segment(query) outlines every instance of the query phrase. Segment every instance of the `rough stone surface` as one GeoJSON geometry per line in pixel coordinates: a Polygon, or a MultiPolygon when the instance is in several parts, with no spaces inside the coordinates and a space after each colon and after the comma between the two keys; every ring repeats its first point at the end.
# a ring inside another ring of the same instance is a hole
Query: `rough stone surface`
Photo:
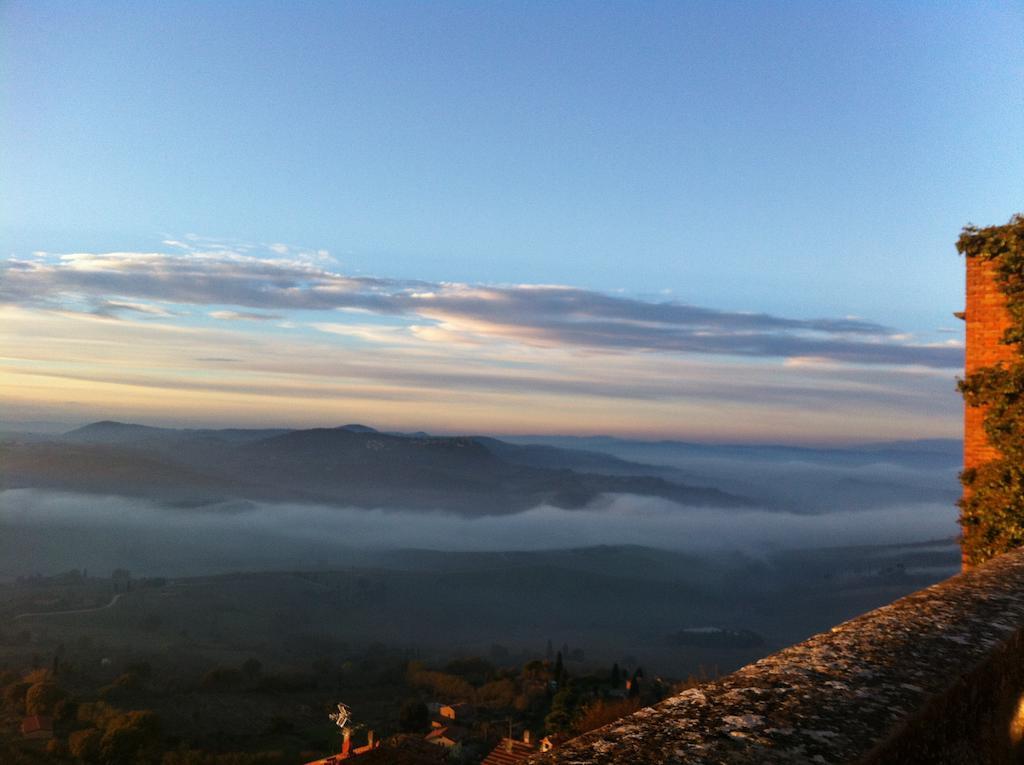
{"type": "Polygon", "coordinates": [[[534,765],[564,765],[706,763],[752,764],[757,763],[1015,762],[1020,753],[1010,734],[1024,680],[1024,555],[1023,548],[852,620],[748,666],[727,677],[686,692],[574,740],[552,752],[529,760],[534,765]]]}

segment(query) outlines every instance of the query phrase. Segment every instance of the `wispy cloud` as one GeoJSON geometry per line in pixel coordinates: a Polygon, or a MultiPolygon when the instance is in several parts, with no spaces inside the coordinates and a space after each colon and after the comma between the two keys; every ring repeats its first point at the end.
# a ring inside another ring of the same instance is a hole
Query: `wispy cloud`
{"type": "Polygon", "coordinates": [[[285,318],[280,314],[272,314],[247,311],[240,311],[222,310],[210,312],[211,317],[219,320],[230,321],[262,321],[279,320],[285,318]]]}
{"type": "MultiPolygon", "coordinates": [[[[11,259],[1,264],[0,301],[42,308],[64,308],[77,303],[91,305],[95,311],[138,310],[149,301],[171,304],[219,307],[209,315],[222,320],[273,320],[290,311],[354,311],[409,320],[407,334],[425,343],[479,344],[481,339],[513,342],[527,346],[577,348],[615,354],[641,351],[773,359],[810,358],[848,364],[915,365],[954,370],[962,364],[962,348],[946,344],[920,344],[884,325],[851,317],[809,319],[719,310],[671,301],[650,301],[559,285],[477,285],[351,276],[325,267],[323,252],[297,253],[287,246],[272,245],[271,252],[259,257],[243,247],[213,246],[169,240],[167,245],[186,249],[182,252],[145,252],[77,253],[26,260],[11,259]]],[[[343,332],[344,322],[318,322],[321,331],[343,332]]]]}
{"type": "Polygon", "coordinates": [[[843,440],[955,435],[959,429],[958,406],[951,372],[935,368],[847,365],[832,361],[797,363],[660,353],[613,353],[568,347],[536,347],[507,342],[482,342],[477,345],[420,341],[399,327],[364,326],[365,333],[309,331],[265,329],[268,323],[228,322],[197,324],[188,317],[162,320],[125,315],[117,321],[87,313],[0,307],[0,382],[5,408],[38,418],[58,414],[66,421],[109,418],[151,421],[316,425],[363,420],[385,428],[491,432],[579,432],[666,437],[843,440]]]}
{"type": "Polygon", "coordinates": [[[168,317],[173,315],[171,312],[157,305],[146,303],[132,303],[119,301],[103,300],[96,304],[92,311],[96,316],[117,317],[123,312],[161,317],[168,317]]]}
{"type": "Polygon", "coordinates": [[[811,318],[728,311],[682,303],[660,295],[637,297],[561,285],[457,283],[347,275],[326,252],[213,241],[190,235],[165,241],[164,251],[52,254],[0,261],[0,387],[5,407],[28,418],[59,417],[66,421],[110,417],[145,421],[314,425],[363,420],[382,427],[443,431],[612,433],[656,437],[794,439],[818,441],[956,435],[960,426],[953,371],[962,364],[963,344],[947,336],[932,344],[867,319],[846,316],[811,318]]]}

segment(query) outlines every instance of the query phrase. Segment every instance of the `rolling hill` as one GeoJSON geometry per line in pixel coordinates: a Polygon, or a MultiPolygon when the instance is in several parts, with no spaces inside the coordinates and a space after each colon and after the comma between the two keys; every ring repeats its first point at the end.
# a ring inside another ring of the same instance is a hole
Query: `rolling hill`
{"type": "Polygon", "coordinates": [[[234,499],[307,502],[374,508],[445,510],[471,516],[518,512],[542,504],[571,509],[585,507],[602,494],[626,493],[665,498],[684,505],[731,508],[752,505],[750,500],[724,491],[667,480],[663,470],[597,453],[546,446],[516,445],[485,437],[382,433],[363,425],[298,430],[172,429],[103,421],[48,439],[8,440],[2,444],[3,469],[0,478],[3,488],[40,488],[146,497],[194,507],[234,499]]]}

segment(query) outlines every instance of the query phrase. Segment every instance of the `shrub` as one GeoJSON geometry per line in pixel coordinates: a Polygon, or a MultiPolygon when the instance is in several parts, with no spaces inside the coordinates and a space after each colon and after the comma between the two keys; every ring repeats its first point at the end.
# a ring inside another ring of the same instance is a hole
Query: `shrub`
{"type": "Polygon", "coordinates": [[[33,685],[25,681],[19,681],[8,685],[3,690],[3,699],[6,707],[15,714],[24,714],[25,710],[25,699],[27,691],[33,685]]]}
{"type": "Polygon", "coordinates": [[[430,727],[430,717],[428,708],[421,702],[413,699],[405,702],[400,709],[399,718],[399,727],[402,732],[407,733],[425,733],[430,727]]]}
{"type": "Polygon", "coordinates": [[[611,723],[638,710],[641,706],[639,699],[635,698],[628,699],[606,700],[599,700],[587,706],[580,714],[573,726],[576,733],[581,734],[611,723]]]}
{"type": "Polygon", "coordinates": [[[50,682],[42,682],[31,685],[26,691],[24,701],[26,715],[52,715],[58,703],[65,698],[66,693],[55,684],[50,682]]]}
{"type": "Polygon", "coordinates": [[[71,755],[86,762],[95,762],[100,757],[100,742],[103,735],[95,727],[71,732],[68,738],[68,749],[71,755]]]}
{"type": "Polygon", "coordinates": [[[234,688],[240,685],[242,680],[242,672],[233,668],[216,668],[206,673],[200,682],[200,686],[206,690],[221,690],[234,688]]]}
{"type": "Polygon", "coordinates": [[[150,710],[124,712],[108,721],[100,743],[101,756],[107,763],[134,763],[142,759],[139,753],[159,743],[159,724],[155,713],[150,710]]]}

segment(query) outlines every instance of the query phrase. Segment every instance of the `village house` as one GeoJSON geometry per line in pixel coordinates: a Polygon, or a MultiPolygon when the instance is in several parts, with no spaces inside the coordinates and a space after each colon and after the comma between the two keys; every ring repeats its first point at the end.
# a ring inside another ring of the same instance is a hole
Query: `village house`
{"type": "Polygon", "coordinates": [[[488,755],[480,765],[517,765],[526,761],[533,754],[538,750],[532,743],[529,731],[525,731],[522,740],[505,737],[488,755]]]}
{"type": "Polygon", "coordinates": [[[430,743],[449,748],[453,747],[463,742],[469,737],[470,733],[466,725],[472,722],[475,717],[475,710],[473,706],[467,703],[442,704],[438,702],[433,702],[428,707],[432,715],[431,730],[425,735],[424,740],[430,743]]]}
{"type": "Polygon", "coordinates": [[[470,735],[469,730],[459,725],[454,724],[450,725],[436,725],[423,739],[430,743],[445,747],[449,749],[464,742],[470,735]]]}
{"type": "Polygon", "coordinates": [[[439,705],[438,710],[439,717],[449,720],[464,723],[472,721],[475,716],[475,710],[472,705],[465,703],[455,703],[457,704],[439,705]]]}

